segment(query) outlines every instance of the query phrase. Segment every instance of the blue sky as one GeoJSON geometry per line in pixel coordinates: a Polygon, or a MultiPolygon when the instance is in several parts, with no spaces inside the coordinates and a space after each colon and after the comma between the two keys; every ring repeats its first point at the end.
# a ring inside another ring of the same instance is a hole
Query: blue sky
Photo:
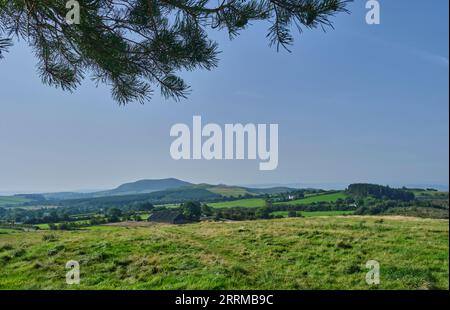
{"type": "Polygon", "coordinates": [[[219,67],[212,71],[199,71],[182,74],[193,89],[189,98],[180,102],[166,101],[157,95],[146,105],[132,104],[122,107],[114,103],[106,86],[97,87],[88,79],[73,95],[42,85],[36,73],[36,60],[24,43],[17,43],[0,63],[0,192],[23,191],[49,191],[106,188],[137,179],[175,177],[195,182],[240,184],[283,183],[324,183],[343,184],[360,181],[387,184],[448,184],[449,172],[448,7],[448,0],[381,0],[381,24],[368,26],[365,22],[365,0],[356,0],[350,7],[351,15],[340,15],[335,18],[335,29],[325,33],[318,29],[298,34],[291,53],[270,48],[265,37],[268,25],[258,22],[231,42],[225,33],[211,32],[212,37],[219,42],[221,51],[219,67]],[[279,123],[279,165],[275,171],[259,171],[257,161],[175,161],[170,157],[169,148],[173,139],[169,135],[170,127],[176,123],[192,123],[192,115],[201,115],[205,123],[279,123]]]}

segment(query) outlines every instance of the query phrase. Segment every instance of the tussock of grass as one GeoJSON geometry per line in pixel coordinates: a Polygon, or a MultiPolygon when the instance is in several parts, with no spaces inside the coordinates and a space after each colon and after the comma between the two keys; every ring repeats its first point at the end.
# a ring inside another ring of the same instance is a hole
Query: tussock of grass
{"type": "Polygon", "coordinates": [[[448,221],[402,218],[356,217],[324,217],[216,223],[202,223],[178,226],[170,225],[156,225],[145,227],[96,226],[88,229],[75,231],[58,231],[50,235],[44,232],[14,232],[0,235],[0,289],[239,289],[449,289],[448,275],[449,241],[448,221]],[[81,284],[75,287],[65,284],[65,263],[70,260],[79,261],[81,269],[81,284]],[[367,285],[365,281],[366,270],[365,263],[369,260],[378,260],[381,270],[381,284],[375,287],[367,285]]]}

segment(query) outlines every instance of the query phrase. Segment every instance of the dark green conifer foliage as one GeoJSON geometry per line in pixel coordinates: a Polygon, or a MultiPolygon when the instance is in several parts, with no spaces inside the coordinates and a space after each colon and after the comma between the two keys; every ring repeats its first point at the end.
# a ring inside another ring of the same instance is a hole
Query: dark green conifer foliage
{"type": "Polygon", "coordinates": [[[73,92],[87,75],[98,82],[110,85],[113,98],[121,105],[135,100],[142,103],[151,98],[154,87],[159,87],[163,96],[177,99],[186,97],[190,88],[178,74],[184,70],[205,69],[209,70],[218,65],[218,45],[208,38],[208,31],[215,29],[227,31],[231,39],[255,21],[267,21],[269,25],[267,36],[271,45],[287,48],[293,41],[292,28],[332,27],[330,17],[339,12],[347,12],[346,7],[349,0],[145,0],[80,0],[80,23],[69,25],[66,21],[66,0],[0,0],[0,59],[4,56],[13,39],[22,38],[32,47],[38,60],[38,71],[44,83],[73,92]]]}

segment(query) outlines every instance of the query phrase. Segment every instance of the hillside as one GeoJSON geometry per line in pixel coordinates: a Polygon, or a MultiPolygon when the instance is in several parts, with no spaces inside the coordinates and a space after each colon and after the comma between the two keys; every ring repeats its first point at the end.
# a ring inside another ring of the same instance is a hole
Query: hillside
{"type": "Polygon", "coordinates": [[[187,200],[204,201],[214,200],[222,198],[222,196],[214,193],[205,189],[197,188],[188,186],[188,187],[158,191],[146,194],[113,195],[101,197],[82,199],[65,200],[58,203],[62,206],[87,206],[99,208],[102,207],[118,207],[130,204],[144,202],[150,202],[155,204],[174,203],[179,203],[187,200]]]}
{"type": "MultiPolygon", "coordinates": [[[[343,192],[333,192],[331,193],[320,194],[316,194],[303,198],[294,200],[290,200],[285,202],[275,202],[274,205],[296,205],[309,204],[323,202],[333,202],[339,199],[344,199],[347,195],[343,192]]],[[[210,206],[216,208],[246,207],[261,207],[265,205],[265,200],[261,198],[250,198],[246,199],[241,199],[230,201],[219,202],[208,204],[210,206]]]]}
{"type": "Polygon", "coordinates": [[[81,270],[81,284],[76,288],[85,289],[289,289],[294,290],[317,289],[372,289],[365,282],[366,269],[365,265],[368,260],[378,260],[381,267],[381,282],[377,289],[449,289],[449,283],[449,230],[448,221],[395,217],[323,217],[215,223],[209,222],[178,226],[171,225],[127,226],[96,226],[76,231],[38,232],[15,232],[11,230],[0,230],[0,289],[74,289],[65,284],[65,263],[70,260],[79,261],[81,270]]]}
{"type": "Polygon", "coordinates": [[[142,194],[146,194],[161,191],[190,187],[193,189],[203,189],[211,192],[211,193],[220,195],[224,197],[234,197],[264,194],[273,194],[286,192],[294,190],[292,188],[284,187],[260,188],[250,188],[238,186],[220,184],[216,185],[203,183],[201,184],[194,184],[174,178],[168,178],[164,179],[150,179],[140,180],[133,182],[125,183],[120,185],[114,189],[87,193],[77,192],[62,192],[46,193],[42,195],[49,200],[62,200],[85,199],[102,197],[131,195],[142,194]]]}
{"type": "Polygon", "coordinates": [[[157,191],[167,190],[192,185],[191,183],[173,178],[167,178],[165,179],[150,179],[140,180],[133,182],[125,183],[120,185],[114,189],[89,193],[67,192],[62,192],[48,193],[44,194],[45,198],[49,200],[57,200],[80,199],[103,197],[109,196],[130,195],[149,193],[157,191]]]}
{"type": "Polygon", "coordinates": [[[192,185],[191,183],[180,180],[173,178],[168,178],[166,179],[158,179],[150,180],[148,179],[144,180],[140,180],[133,182],[123,184],[112,190],[100,192],[97,192],[96,195],[110,196],[117,195],[138,194],[173,189],[182,187],[192,185]]]}
{"type": "Polygon", "coordinates": [[[339,199],[345,199],[347,196],[345,192],[335,192],[322,194],[312,195],[304,198],[293,200],[286,202],[274,203],[277,204],[309,204],[321,202],[334,202],[339,199]]]}
{"type": "Polygon", "coordinates": [[[5,207],[19,205],[27,202],[31,200],[22,197],[12,196],[0,196],[0,207],[5,207]]]}

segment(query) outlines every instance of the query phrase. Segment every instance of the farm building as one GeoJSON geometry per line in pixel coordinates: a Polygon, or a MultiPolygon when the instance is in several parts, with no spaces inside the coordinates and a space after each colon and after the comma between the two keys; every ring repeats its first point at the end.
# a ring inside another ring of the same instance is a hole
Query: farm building
{"type": "Polygon", "coordinates": [[[148,221],[160,223],[178,224],[182,224],[189,223],[189,222],[183,214],[178,211],[174,210],[163,210],[161,211],[153,212],[149,218],[148,221]]]}

